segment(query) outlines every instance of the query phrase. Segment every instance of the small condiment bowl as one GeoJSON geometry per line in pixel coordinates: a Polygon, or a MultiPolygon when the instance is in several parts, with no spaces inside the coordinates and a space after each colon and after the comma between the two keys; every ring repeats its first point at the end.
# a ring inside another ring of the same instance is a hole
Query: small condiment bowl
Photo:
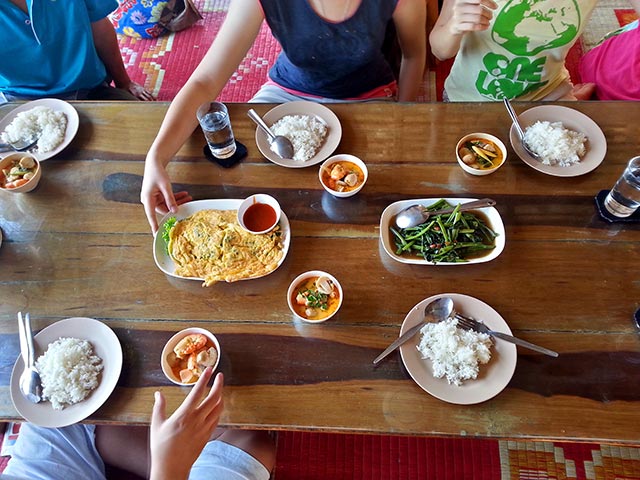
{"type": "Polygon", "coordinates": [[[281,208],[277,200],[272,196],[265,194],[254,194],[243,200],[238,209],[237,214],[237,219],[240,226],[248,232],[254,234],[261,234],[269,232],[279,223],[281,215],[281,208]]]}
{"type": "Polygon", "coordinates": [[[507,157],[507,150],[504,144],[500,139],[493,135],[485,133],[478,132],[466,135],[459,140],[456,146],[456,157],[459,164],[464,171],[473,175],[482,176],[491,174],[498,170],[505,162],[507,157]],[[499,148],[503,157],[501,162],[497,165],[488,169],[481,169],[475,168],[465,163],[460,156],[459,152],[464,143],[472,139],[482,139],[491,141],[499,148]]]}
{"type": "Polygon", "coordinates": [[[15,193],[24,193],[29,192],[36,188],[40,180],[42,171],[40,163],[33,155],[23,152],[16,153],[13,153],[0,160],[0,176],[4,181],[4,175],[1,170],[10,168],[13,163],[24,157],[30,157],[36,162],[36,170],[34,176],[29,181],[24,184],[14,188],[6,188],[2,186],[3,180],[0,184],[0,190],[15,193]]]}
{"type": "Polygon", "coordinates": [[[168,360],[169,355],[174,355],[173,350],[180,340],[181,340],[188,335],[195,334],[204,334],[213,344],[218,353],[218,356],[214,366],[211,368],[215,371],[220,361],[221,351],[219,343],[216,337],[208,330],[196,327],[191,327],[178,332],[169,339],[162,350],[161,363],[162,370],[166,377],[172,382],[178,385],[185,386],[191,386],[195,385],[195,382],[189,383],[182,382],[180,378],[175,376],[168,360]]]}
{"type": "Polygon", "coordinates": [[[322,163],[319,170],[319,179],[324,189],[332,195],[339,198],[345,198],[350,197],[358,193],[362,189],[368,178],[368,170],[365,163],[359,158],[353,155],[347,154],[337,154],[329,158],[322,163]],[[359,167],[363,174],[364,178],[356,187],[351,190],[342,192],[335,190],[325,183],[323,179],[323,172],[329,173],[333,167],[337,162],[350,162],[359,167]]]}
{"type": "Polygon", "coordinates": [[[334,276],[323,271],[313,270],[298,275],[291,283],[287,292],[287,302],[290,309],[295,317],[309,323],[321,323],[326,321],[333,317],[340,309],[343,301],[343,291],[341,285],[334,276]],[[336,307],[330,314],[325,317],[317,319],[309,318],[298,312],[294,306],[297,291],[302,285],[307,280],[315,277],[327,277],[333,284],[337,290],[338,296],[338,302],[336,307]]]}

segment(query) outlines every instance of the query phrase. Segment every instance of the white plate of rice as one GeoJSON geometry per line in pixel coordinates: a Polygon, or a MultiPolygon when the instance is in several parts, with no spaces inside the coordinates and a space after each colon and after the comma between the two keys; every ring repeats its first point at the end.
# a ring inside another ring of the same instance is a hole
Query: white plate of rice
{"type": "Polygon", "coordinates": [[[325,160],[334,152],[341,140],[342,130],[339,119],[332,110],[321,104],[308,101],[295,101],[278,105],[264,115],[263,119],[270,128],[277,124],[279,133],[283,134],[287,129],[290,133],[284,135],[291,139],[294,146],[294,155],[301,159],[283,159],[271,150],[267,135],[258,127],[255,136],[257,147],[263,155],[272,162],[278,165],[290,168],[302,168],[318,164],[325,160]],[[321,134],[326,129],[325,136],[321,134]],[[307,150],[302,155],[301,150],[307,150]]]}
{"type": "MultiPolygon", "coordinates": [[[[526,164],[539,171],[552,176],[569,177],[583,175],[597,168],[604,159],[607,149],[607,143],[604,134],[598,125],[586,115],[576,110],[564,106],[548,105],[544,105],[531,108],[518,115],[522,128],[526,131],[528,127],[532,127],[537,122],[548,122],[552,123],[561,122],[564,129],[584,135],[586,139],[584,146],[586,151],[578,161],[564,167],[559,164],[545,164],[527,154],[522,147],[519,135],[512,124],[510,131],[510,139],[511,145],[516,153],[526,164]]],[[[567,138],[567,144],[576,144],[567,138]]],[[[561,153],[559,147],[556,153],[561,153]]]]}
{"type": "Polygon", "coordinates": [[[115,388],[121,372],[123,360],[122,350],[119,340],[113,331],[105,324],[95,319],[79,317],[65,319],[48,326],[34,336],[34,344],[36,351],[36,358],[41,357],[47,350],[50,344],[62,338],[70,337],[89,341],[93,349],[93,354],[101,358],[103,367],[98,377],[98,386],[93,390],[80,402],[67,406],[61,410],[54,410],[50,401],[45,401],[35,404],[28,401],[21,393],[19,387],[19,378],[24,369],[24,364],[21,356],[17,359],[12,372],[10,383],[11,396],[14,406],[18,412],[25,420],[37,425],[50,428],[66,426],[82,421],[95,412],[109,397],[115,388]]]}
{"type": "MultiPolygon", "coordinates": [[[[456,404],[475,404],[491,399],[503,390],[511,380],[517,363],[517,351],[515,345],[504,341],[493,339],[493,345],[490,350],[491,358],[488,363],[479,365],[477,379],[468,379],[458,386],[449,383],[446,377],[435,378],[432,362],[424,358],[418,349],[422,334],[418,333],[409,341],[400,347],[401,358],[407,370],[416,383],[424,390],[439,399],[456,404]]],[[[400,335],[423,320],[424,310],[428,303],[442,297],[453,298],[455,310],[460,313],[481,320],[493,330],[511,334],[511,330],[503,318],[491,307],[480,300],[466,295],[451,293],[430,296],[417,304],[406,316],[401,328],[400,335]]]]}
{"type": "MultiPolygon", "coordinates": [[[[34,123],[34,119],[39,115],[47,126],[45,135],[40,137],[39,144],[47,151],[39,152],[37,148],[30,152],[40,161],[44,161],[58,154],[71,143],[79,128],[79,117],[77,112],[71,104],[62,100],[50,98],[46,98],[25,103],[13,109],[0,120],[0,134],[5,133],[14,137],[22,131],[27,132],[36,130],[41,131],[34,123]],[[44,117],[48,109],[58,116],[63,115],[66,120],[66,125],[62,128],[56,125],[54,117],[49,114],[50,120],[44,117]],[[45,107],[44,111],[41,107],[45,107]]],[[[3,157],[13,152],[1,152],[0,157],[3,157]]]]}

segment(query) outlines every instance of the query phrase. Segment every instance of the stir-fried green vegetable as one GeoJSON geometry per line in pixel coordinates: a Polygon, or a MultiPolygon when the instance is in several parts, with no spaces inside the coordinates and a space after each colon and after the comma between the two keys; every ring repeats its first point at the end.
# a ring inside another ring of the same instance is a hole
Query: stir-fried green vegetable
{"type": "MultiPolygon", "coordinates": [[[[459,212],[459,203],[452,213],[431,216],[427,221],[417,226],[403,229],[390,227],[397,249],[395,254],[412,253],[433,263],[444,262],[466,262],[468,257],[478,255],[479,252],[495,248],[495,239],[497,235],[480,217],[470,212],[459,212]]],[[[424,210],[435,211],[454,207],[442,198],[424,210]]]]}
{"type": "Polygon", "coordinates": [[[170,239],[170,232],[172,228],[173,228],[177,221],[175,217],[170,217],[164,224],[163,226],[162,237],[165,242],[165,248],[168,254],[169,254],[168,248],[170,239]]]}

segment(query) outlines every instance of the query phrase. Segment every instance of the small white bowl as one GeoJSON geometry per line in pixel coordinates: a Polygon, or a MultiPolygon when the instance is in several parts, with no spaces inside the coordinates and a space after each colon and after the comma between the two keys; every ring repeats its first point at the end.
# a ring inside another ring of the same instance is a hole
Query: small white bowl
{"type": "Polygon", "coordinates": [[[319,178],[320,182],[326,191],[338,198],[345,198],[353,196],[362,189],[368,178],[368,170],[365,163],[356,156],[348,154],[338,154],[329,158],[320,166],[319,173],[319,178]],[[323,180],[323,171],[329,173],[331,170],[333,165],[339,162],[351,162],[361,169],[364,177],[363,181],[352,190],[340,192],[329,187],[323,180]]]}
{"type": "Polygon", "coordinates": [[[507,157],[507,151],[503,142],[495,136],[490,134],[477,132],[466,135],[460,139],[456,146],[456,157],[459,164],[464,171],[473,175],[482,176],[491,174],[498,170],[505,162],[507,157]],[[503,157],[501,163],[489,169],[477,169],[463,162],[459,154],[460,149],[464,143],[474,138],[488,140],[494,143],[500,150],[503,157]]]}
{"type": "Polygon", "coordinates": [[[330,274],[323,271],[313,270],[301,274],[293,280],[288,289],[287,294],[287,303],[292,313],[298,318],[306,322],[313,323],[321,323],[330,319],[338,312],[341,307],[343,300],[343,291],[341,286],[335,277],[330,274]],[[335,309],[327,316],[317,319],[312,319],[298,313],[294,307],[295,297],[297,294],[297,290],[305,280],[315,277],[320,277],[323,276],[327,277],[331,280],[338,292],[338,303],[335,309]]]}
{"type": "Polygon", "coordinates": [[[279,223],[281,215],[281,208],[277,200],[272,196],[265,194],[254,194],[242,201],[237,212],[237,220],[241,227],[250,233],[257,234],[262,234],[270,231],[279,223]],[[268,207],[254,207],[257,208],[265,208],[266,210],[255,212],[259,218],[267,215],[272,216],[275,220],[262,225],[258,224],[258,228],[252,224],[246,225],[247,216],[247,210],[256,204],[266,205],[268,207]]]}
{"type": "Polygon", "coordinates": [[[5,188],[0,185],[0,190],[15,193],[24,193],[29,192],[36,188],[40,180],[42,171],[40,163],[34,155],[24,152],[18,152],[9,155],[0,160],[0,172],[4,169],[8,168],[12,165],[14,161],[19,160],[25,156],[33,159],[36,164],[36,170],[35,174],[27,183],[15,188],[5,188]]]}
{"type": "Polygon", "coordinates": [[[213,344],[218,353],[218,357],[212,369],[215,371],[219,363],[221,355],[221,351],[219,343],[216,337],[209,331],[205,329],[196,327],[192,327],[180,331],[174,335],[168,340],[163,349],[161,359],[161,366],[164,374],[173,383],[183,386],[192,386],[196,383],[185,383],[180,380],[180,378],[174,375],[168,360],[169,355],[174,355],[173,350],[180,340],[181,340],[188,335],[195,334],[204,334],[213,344]]]}

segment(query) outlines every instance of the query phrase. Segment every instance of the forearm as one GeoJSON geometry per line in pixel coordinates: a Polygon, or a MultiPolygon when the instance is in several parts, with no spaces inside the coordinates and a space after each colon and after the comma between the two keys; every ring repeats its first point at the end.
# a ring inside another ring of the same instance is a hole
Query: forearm
{"type": "Polygon", "coordinates": [[[118,88],[126,88],[131,81],[125,68],[119,47],[116,32],[108,17],[103,19],[92,23],[93,38],[96,50],[105,67],[108,74],[118,88]]]}
{"type": "Polygon", "coordinates": [[[446,60],[456,56],[459,50],[463,36],[463,34],[455,34],[451,32],[447,24],[444,23],[435,25],[429,37],[429,40],[432,54],[439,60],[446,60]]]}
{"type": "Polygon", "coordinates": [[[398,85],[398,101],[416,101],[423,78],[426,58],[422,57],[407,58],[403,57],[400,69],[398,85]]]}
{"type": "Polygon", "coordinates": [[[395,24],[402,56],[398,84],[398,101],[415,101],[423,78],[426,59],[426,5],[424,0],[403,0],[394,12],[393,19],[395,24]]]}
{"type": "Polygon", "coordinates": [[[235,0],[231,5],[226,19],[215,40],[198,66],[173,100],[163,121],[158,134],[147,155],[147,161],[166,166],[172,158],[198,125],[196,114],[198,107],[205,102],[215,100],[252,45],[259,30],[263,19],[261,10],[255,8],[255,0],[235,0]]]}

